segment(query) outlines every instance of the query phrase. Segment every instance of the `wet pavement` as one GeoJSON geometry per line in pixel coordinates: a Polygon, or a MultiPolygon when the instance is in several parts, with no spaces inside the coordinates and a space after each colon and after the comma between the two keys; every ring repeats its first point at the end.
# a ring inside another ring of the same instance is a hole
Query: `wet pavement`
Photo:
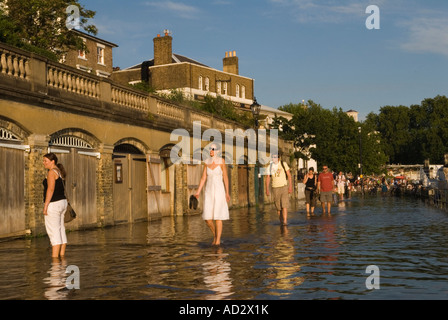
{"type": "Polygon", "coordinates": [[[228,300],[363,299],[448,299],[448,213],[426,205],[418,199],[379,196],[355,197],[334,205],[331,216],[323,216],[319,207],[312,218],[305,215],[303,202],[298,202],[290,209],[288,226],[282,228],[272,205],[232,210],[230,220],[224,222],[223,245],[217,248],[211,246],[212,236],[200,216],[170,217],[158,221],[91,230],[69,232],[67,254],[64,260],[52,261],[48,238],[44,237],[0,242],[0,299],[34,300],[38,299],[97,300],[101,299],[114,300],[228,300]]]}

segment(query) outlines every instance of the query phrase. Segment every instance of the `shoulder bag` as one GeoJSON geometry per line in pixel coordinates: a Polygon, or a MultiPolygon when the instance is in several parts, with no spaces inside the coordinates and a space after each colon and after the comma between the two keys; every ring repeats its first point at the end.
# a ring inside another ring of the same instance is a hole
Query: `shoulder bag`
{"type": "Polygon", "coordinates": [[[64,218],[64,222],[67,223],[68,223],[75,219],[76,217],[77,216],[75,211],[71,205],[67,196],[66,191],[64,178],[63,180],[62,177],[61,178],[63,182],[65,196],[67,200],[67,207],[64,218]]]}

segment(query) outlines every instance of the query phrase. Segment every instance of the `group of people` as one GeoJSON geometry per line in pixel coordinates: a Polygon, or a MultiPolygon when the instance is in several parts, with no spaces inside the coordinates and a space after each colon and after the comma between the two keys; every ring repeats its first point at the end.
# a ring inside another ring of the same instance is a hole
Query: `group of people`
{"type": "MultiPolygon", "coordinates": [[[[224,161],[220,155],[219,145],[213,143],[210,147],[210,157],[204,161],[205,165],[198,189],[195,195],[196,199],[198,199],[203,188],[204,188],[204,200],[202,217],[212,233],[213,237],[212,246],[218,246],[221,244],[221,238],[223,227],[223,220],[229,220],[229,215],[228,202],[230,201],[229,188],[229,184],[227,174],[227,168],[224,161]]],[[[274,202],[281,225],[283,226],[287,225],[287,220],[289,200],[289,194],[293,191],[292,179],[289,167],[287,163],[281,160],[279,154],[272,154],[272,161],[269,166],[266,177],[266,196],[270,195],[270,187],[272,181],[272,190],[274,202]]]]}
{"type": "MultiPolygon", "coordinates": [[[[220,246],[223,229],[223,221],[229,219],[229,208],[228,203],[230,199],[227,169],[224,160],[220,155],[220,149],[218,144],[211,144],[209,150],[210,157],[205,160],[203,173],[197,190],[194,196],[197,200],[204,188],[204,196],[202,217],[213,235],[212,246],[220,246]]],[[[66,173],[62,164],[58,163],[58,159],[54,153],[44,155],[43,161],[44,167],[48,170],[47,175],[43,182],[44,190],[44,213],[46,230],[51,242],[53,258],[64,257],[67,243],[64,221],[64,217],[67,206],[67,199],[65,193],[64,182],[66,173]]],[[[272,160],[267,168],[265,193],[268,197],[272,189],[273,199],[281,226],[287,226],[289,199],[289,195],[293,190],[292,178],[288,164],[281,160],[280,154],[272,154],[272,160]]],[[[327,211],[330,215],[334,179],[327,166],[323,166],[323,172],[316,176],[312,167],[305,178],[306,191],[307,214],[314,212],[316,194],[320,194],[320,199],[323,205],[323,212],[327,211]]]]}
{"type": "MultiPolygon", "coordinates": [[[[205,160],[203,173],[197,190],[194,196],[197,200],[204,188],[204,196],[202,217],[213,235],[212,246],[220,246],[223,227],[223,221],[229,219],[229,208],[228,204],[230,200],[229,185],[227,170],[224,160],[220,155],[220,149],[218,144],[211,144],[209,150],[210,157],[205,160]]],[[[44,190],[44,213],[46,230],[52,246],[52,258],[59,258],[65,255],[67,240],[64,222],[64,217],[68,203],[65,193],[64,182],[66,173],[62,164],[58,163],[58,158],[54,153],[44,154],[43,161],[44,167],[48,170],[47,175],[43,182],[44,190]]],[[[292,180],[288,164],[280,160],[279,154],[274,154],[272,159],[266,181],[266,195],[270,195],[269,187],[272,180],[272,191],[276,208],[281,225],[287,225],[287,220],[289,196],[293,189],[292,180]]]]}
{"type": "Polygon", "coordinates": [[[317,175],[314,171],[313,167],[309,168],[308,172],[304,178],[303,182],[305,186],[305,194],[306,210],[307,216],[313,215],[318,196],[321,202],[323,214],[327,213],[331,215],[331,207],[333,199],[333,191],[336,189],[341,198],[345,192],[345,186],[346,182],[345,177],[341,171],[335,179],[332,173],[329,171],[328,166],[324,165],[323,168],[323,172],[317,175]]]}

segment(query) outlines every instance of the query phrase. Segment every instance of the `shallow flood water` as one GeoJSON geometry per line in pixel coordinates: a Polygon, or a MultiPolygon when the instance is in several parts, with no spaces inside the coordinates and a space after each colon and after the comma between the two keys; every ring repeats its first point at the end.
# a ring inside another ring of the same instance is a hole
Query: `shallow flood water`
{"type": "Polygon", "coordinates": [[[299,202],[290,209],[288,226],[281,228],[274,208],[270,205],[261,207],[231,210],[231,220],[224,222],[223,245],[217,248],[211,246],[211,234],[200,216],[170,217],[159,221],[68,233],[67,257],[62,261],[51,261],[48,237],[0,242],[0,299],[60,299],[77,300],[83,299],[213,300],[228,299],[237,300],[256,299],[260,300],[295,299],[448,299],[448,213],[428,206],[419,200],[407,198],[383,197],[379,195],[353,198],[333,206],[331,216],[323,216],[319,207],[312,218],[305,215],[303,202],[299,202]],[[79,269],[79,289],[66,289],[69,265],[79,269]],[[371,265],[376,266],[377,273],[365,270],[371,265]],[[367,288],[366,283],[379,285],[379,288],[367,288]]]}

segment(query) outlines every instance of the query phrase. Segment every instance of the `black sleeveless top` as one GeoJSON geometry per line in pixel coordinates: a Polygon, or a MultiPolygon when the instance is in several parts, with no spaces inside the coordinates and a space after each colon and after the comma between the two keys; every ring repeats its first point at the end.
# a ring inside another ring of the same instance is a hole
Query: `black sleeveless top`
{"type": "MultiPolygon", "coordinates": [[[[55,182],[55,187],[52,198],[51,198],[50,202],[53,202],[61,200],[66,199],[64,189],[64,185],[61,177],[59,176],[57,180],[55,182]]],[[[48,183],[46,177],[43,181],[44,191],[43,195],[44,201],[45,203],[46,194],[48,187],[48,183]]]]}
{"type": "Polygon", "coordinates": [[[315,188],[317,187],[315,183],[315,175],[313,175],[313,178],[310,178],[307,173],[308,178],[305,185],[307,189],[315,188]]]}

